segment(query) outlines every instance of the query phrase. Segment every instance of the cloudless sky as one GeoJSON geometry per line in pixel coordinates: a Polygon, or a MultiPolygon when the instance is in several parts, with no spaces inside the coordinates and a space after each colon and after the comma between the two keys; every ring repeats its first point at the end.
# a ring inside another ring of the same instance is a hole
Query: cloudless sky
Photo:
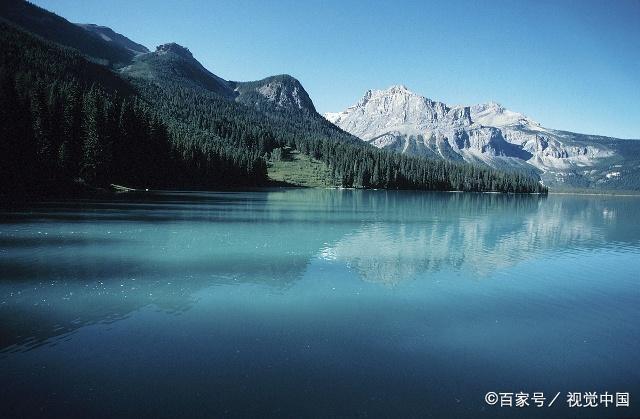
{"type": "Polygon", "coordinates": [[[260,79],[270,75],[286,73],[298,78],[310,95],[319,112],[339,111],[357,102],[367,89],[383,89],[395,84],[403,84],[416,93],[450,104],[469,104],[496,101],[508,108],[525,114],[547,127],[640,140],[640,0],[471,1],[379,1],[235,0],[231,1],[85,0],[34,0],[36,4],[75,22],[106,25],[153,50],[160,43],[175,42],[188,47],[199,61],[212,72],[226,79],[244,81],[260,79]]]}

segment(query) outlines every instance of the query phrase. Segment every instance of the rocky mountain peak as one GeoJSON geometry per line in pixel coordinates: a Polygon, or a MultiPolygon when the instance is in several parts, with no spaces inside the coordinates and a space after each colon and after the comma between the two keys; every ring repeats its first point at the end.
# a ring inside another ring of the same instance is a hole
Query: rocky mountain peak
{"type": "Polygon", "coordinates": [[[609,184],[619,179],[616,171],[612,171],[619,157],[611,144],[584,135],[548,129],[521,113],[512,111],[494,101],[470,106],[449,106],[445,103],[432,100],[412,92],[402,85],[395,85],[383,90],[368,90],[360,101],[341,112],[327,113],[324,117],[342,129],[377,147],[432,158],[482,164],[497,168],[512,168],[538,174],[546,184],[609,184]]]}
{"type": "Polygon", "coordinates": [[[236,100],[263,110],[302,110],[315,112],[315,108],[308,94],[297,79],[287,74],[268,77],[262,80],[251,82],[230,82],[238,95],[236,100]]]}
{"type": "Polygon", "coordinates": [[[399,84],[398,85],[394,85],[388,88],[385,92],[386,92],[390,94],[415,94],[409,90],[405,85],[399,84]]]}
{"type": "Polygon", "coordinates": [[[470,107],[471,111],[471,117],[475,123],[485,126],[493,126],[498,127],[513,126],[517,125],[522,126],[540,127],[540,124],[520,113],[509,110],[500,104],[492,101],[486,103],[474,105],[470,107]]]}
{"type": "Polygon", "coordinates": [[[156,47],[156,53],[161,54],[172,53],[187,59],[193,59],[193,56],[189,49],[180,45],[176,43],[172,42],[173,43],[168,43],[160,45],[156,47]]]}
{"type": "Polygon", "coordinates": [[[485,111],[490,112],[501,113],[505,111],[505,108],[500,104],[496,102],[492,101],[486,103],[474,105],[472,107],[475,113],[476,112],[481,112],[485,111]]]}
{"type": "Polygon", "coordinates": [[[401,130],[405,127],[411,127],[416,130],[432,127],[441,124],[451,127],[471,124],[469,108],[451,108],[441,102],[436,102],[412,92],[405,85],[395,85],[383,90],[368,90],[357,104],[348,108],[344,112],[326,114],[325,117],[330,121],[351,133],[366,140],[377,137],[380,132],[401,130]]]}

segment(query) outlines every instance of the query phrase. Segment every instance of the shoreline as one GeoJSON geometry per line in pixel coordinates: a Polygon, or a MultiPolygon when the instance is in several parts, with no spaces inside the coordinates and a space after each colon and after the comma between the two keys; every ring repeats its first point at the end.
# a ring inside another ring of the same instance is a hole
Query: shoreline
{"type": "Polygon", "coordinates": [[[312,187],[300,185],[285,184],[276,181],[272,184],[250,187],[235,187],[212,189],[162,189],[134,188],[123,185],[110,184],[109,188],[87,187],[57,194],[52,194],[30,199],[5,199],[5,195],[0,202],[0,208],[20,207],[28,204],[55,201],[68,201],[88,199],[104,199],[139,195],[150,195],[165,192],[194,192],[209,193],[232,192],[253,192],[267,190],[305,189],[383,191],[423,192],[428,193],[463,193],[523,196],[528,195],[542,196],[557,195],[616,197],[623,197],[640,198],[640,192],[628,191],[621,192],[611,191],[596,191],[592,192],[580,191],[550,191],[546,193],[534,192],[517,193],[513,192],[487,191],[428,190],[412,189],[389,189],[330,186],[324,187],[312,187]]]}
{"type": "Polygon", "coordinates": [[[636,193],[628,192],[629,191],[619,193],[615,192],[583,192],[578,191],[574,192],[569,191],[561,192],[553,192],[549,191],[547,195],[572,195],[595,196],[612,196],[635,197],[640,197],[640,190],[636,193]]]}

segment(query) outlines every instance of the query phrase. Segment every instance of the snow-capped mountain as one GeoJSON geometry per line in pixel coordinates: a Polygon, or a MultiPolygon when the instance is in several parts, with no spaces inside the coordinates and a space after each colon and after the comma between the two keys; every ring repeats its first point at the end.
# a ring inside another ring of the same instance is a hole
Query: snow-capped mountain
{"type": "Polygon", "coordinates": [[[497,168],[518,168],[538,173],[544,182],[555,187],[596,187],[620,189],[637,189],[640,185],[640,141],[614,139],[606,137],[584,135],[545,128],[535,121],[522,114],[507,109],[493,102],[471,106],[452,106],[426,98],[411,91],[400,84],[384,90],[368,90],[358,103],[341,112],[324,114],[328,120],[344,130],[378,147],[434,158],[484,164],[497,168]]]}

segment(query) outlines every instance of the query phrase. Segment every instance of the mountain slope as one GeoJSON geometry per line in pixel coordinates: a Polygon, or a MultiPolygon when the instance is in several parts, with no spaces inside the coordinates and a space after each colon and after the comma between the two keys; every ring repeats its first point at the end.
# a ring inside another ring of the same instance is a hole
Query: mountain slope
{"type": "Polygon", "coordinates": [[[149,80],[162,85],[175,84],[203,89],[220,95],[229,98],[233,97],[233,91],[226,81],[215,75],[202,66],[193,56],[189,49],[174,43],[167,43],[157,47],[156,51],[139,55],[134,58],[131,64],[121,69],[121,73],[132,78],[149,80]]]}
{"type": "Polygon", "coordinates": [[[571,133],[545,128],[535,121],[519,113],[508,110],[495,102],[472,106],[450,106],[421,96],[410,91],[405,86],[393,86],[386,90],[369,90],[358,103],[341,112],[324,114],[327,119],[346,131],[379,148],[390,149],[404,153],[448,160],[483,164],[491,167],[505,169],[510,167],[534,173],[539,173],[544,182],[557,188],[575,188],[640,189],[640,166],[637,159],[640,154],[640,142],[571,133]]]}
{"type": "Polygon", "coordinates": [[[109,42],[55,14],[22,0],[1,0],[0,5],[0,17],[23,29],[55,43],[76,49],[92,60],[101,64],[116,67],[130,62],[135,53],[115,43],[109,42]]]}
{"type": "Polygon", "coordinates": [[[314,104],[298,80],[288,75],[271,76],[261,80],[248,82],[228,81],[212,73],[196,60],[188,49],[175,43],[169,43],[157,46],[156,51],[142,54],[134,58],[131,64],[122,69],[122,73],[135,79],[143,79],[152,80],[161,84],[179,84],[196,88],[200,88],[217,94],[224,98],[232,100],[264,112],[281,111],[305,111],[311,114],[316,114],[314,104]]]}
{"type": "Polygon", "coordinates": [[[262,144],[258,147],[264,152],[269,152],[276,144],[275,140],[284,145],[295,137],[321,136],[325,139],[350,143],[363,146],[357,138],[338,129],[316,112],[311,100],[299,81],[288,75],[273,76],[257,81],[247,82],[227,81],[209,71],[196,60],[187,48],[172,43],[158,46],[156,51],[134,57],[133,63],[119,70],[124,78],[134,83],[151,100],[158,100],[170,117],[191,122],[197,118],[199,127],[235,143],[244,136],[245,140],[243,146],[249,146],[259,137],[262,144]],[[239,125],[234,120],[242,121],[239,125]]]}
{"type": "MultiPolygon", "coordinates": [[[[209,134],[202,142],[185,142],[181,133],[159,118],[159,111],[155,105],[141,99],[136,88],[107,67],[88,61],[78,52],[69,48],[62,48],[0,20],[0,165],[3,175],[0,180],[0,199],[2,203],[53,196],[66,196],[107,187],[113,183],[143,188],[202,188],[215,189],[236,186],[253,186],[266,183],[266,164],[261,157],[245,150],[226,145],[209,134]]],[[[198,133],[192,132],[185,136],[190,140],[197,138],[198,133]]]]}
{"type": "Polygon", "coordinates": [[[94,24],[76,24],[80,27],[94,34],[103,40],[107,42],[129,50],[135,54],[146,53],[150,51],[146,47],[112,30],[111,28],[94,24]]]}
{"type": "Polygon", "coordinates": [[[345,186],[417,189],[506,190],[521,192],[542,190],[536,180],[532,177],[480,169],[464,164],[451,164],[379,151],[333,125],[316,112],[312,102],[299,81],[287,75],[269,77],[256,82],[236,82],[226,81],[205,69],[187,49],[176,44],[166,44],[158,47],[156,51],[135,57],[132,64],[121,69],[121,74],[137,86],[143,97],[159,106],[162,114],[185,139],[197,132],[202,139],[209,135],[220,139],[227,145],[250,151],[256,155],[267,155],[277,148],[287,147],[317,159],[329,166],[333,177],[339,185],[345,186]]]}
{"type": "MultiPolygon", "coordinates": [[[[29,143],[34,135],[44,140],[35,146],[37,159],[50,166],[48,171],[55,179],[61,169],[58,156],[66,156],[67,133],[62,116],[67,111],[76,115],[79,124],[70,128],[74,146],[88,153],[85,157],[72,159],[76,168],[67,174],[88,183],[102,185],[131,170],[136,164],[120,164],[135,155],[145,160],[155,154],[147,148],[153,141],[169,142],[171,148],[163,158],[147,166],[153,174],[153,185],[179,187],[225,188],[262,185],[267,179],[267,161],[274,150],[286,148],[327,165],[333,183],[346,187],[440,190],[527,192],[545,192],[535,177],[457,163],[408,156],[379,150],[338,128],[316,112],[311,100],[298,80],[286,75],[275,76],[252,82],[234,82],[225,80],[202,66],[187,49],[174,43],[161,45],[153,52],[136,54],[52,14],[25,3],[12,4],[12,10],[23,8],[33,15],[48,19],[56,29],[50,39],[63,46],[75,49],[91,59],[111,66],[102,68],[134,93],[122,101],[118,92],[103,94],[99,85],[82,92],[80,100],[74,99],[74,89],[59,89],[57,83],[66,75],[52,70],[30,91],[19,93],[27,98],[20,103],[31,112],[36,109],[31,127],[25,130],[24,142],[29,143]],[[103,57],[114,51],[126,51],[128,62],[118,63],[94,57],[103,57]],[[85,41],[99,45],[98,51],[87,51],[85,41]],[[163,170],[166,159],[177,172],[163,170]],[[131,155],[125,153],[129,146],[141,150],[131,155]],[[42,126],[55,128],[53,137],[42,126]]],[[[10,93],[22,86],[23,73],[9,71],[5,90],[10,93]]],[[[1,117],[12,125],[11,100],[4,100],[1,117]]],[[[57,58],[38,53],[36,59],[50,63],[43,67],[57,68],[57,58]]],[[[13,59],[24,60],[30,49],[10,48],[13,59]]],[[[145,186],[143,172],[127,174],[137,185],[145,186]]],[[[33,28],[43,38],[48,33],[27,19],[27,32],[33,28]]]]}
{"type": "Polygon", "coordinates": [[[135,101],[133,88],[106,67],[87,61],[77,52],[68,48],[61,48],[0,21],[0,165],[3,175],[0,181],[0,201],[9,202],[16,199],[39,197],[55,194],[67,194],[88,184],[99,186],[122,181],[131,184],[159,185],[176,176],[171,160],[168,140],[161,125],[154,120],[141,103],[135,101]]]}
{"type": "Polygon", "coordinates": [[[288,75],[280,75],[268,77],[259,81],[247,82],[228,82],[232,86],[236,95],[235,99],[239,102],[263,111],[275,111],[284,109],[305,111],[311,114],[315,114],[316,110],[311,99],[298,80],[288,75]]]}

